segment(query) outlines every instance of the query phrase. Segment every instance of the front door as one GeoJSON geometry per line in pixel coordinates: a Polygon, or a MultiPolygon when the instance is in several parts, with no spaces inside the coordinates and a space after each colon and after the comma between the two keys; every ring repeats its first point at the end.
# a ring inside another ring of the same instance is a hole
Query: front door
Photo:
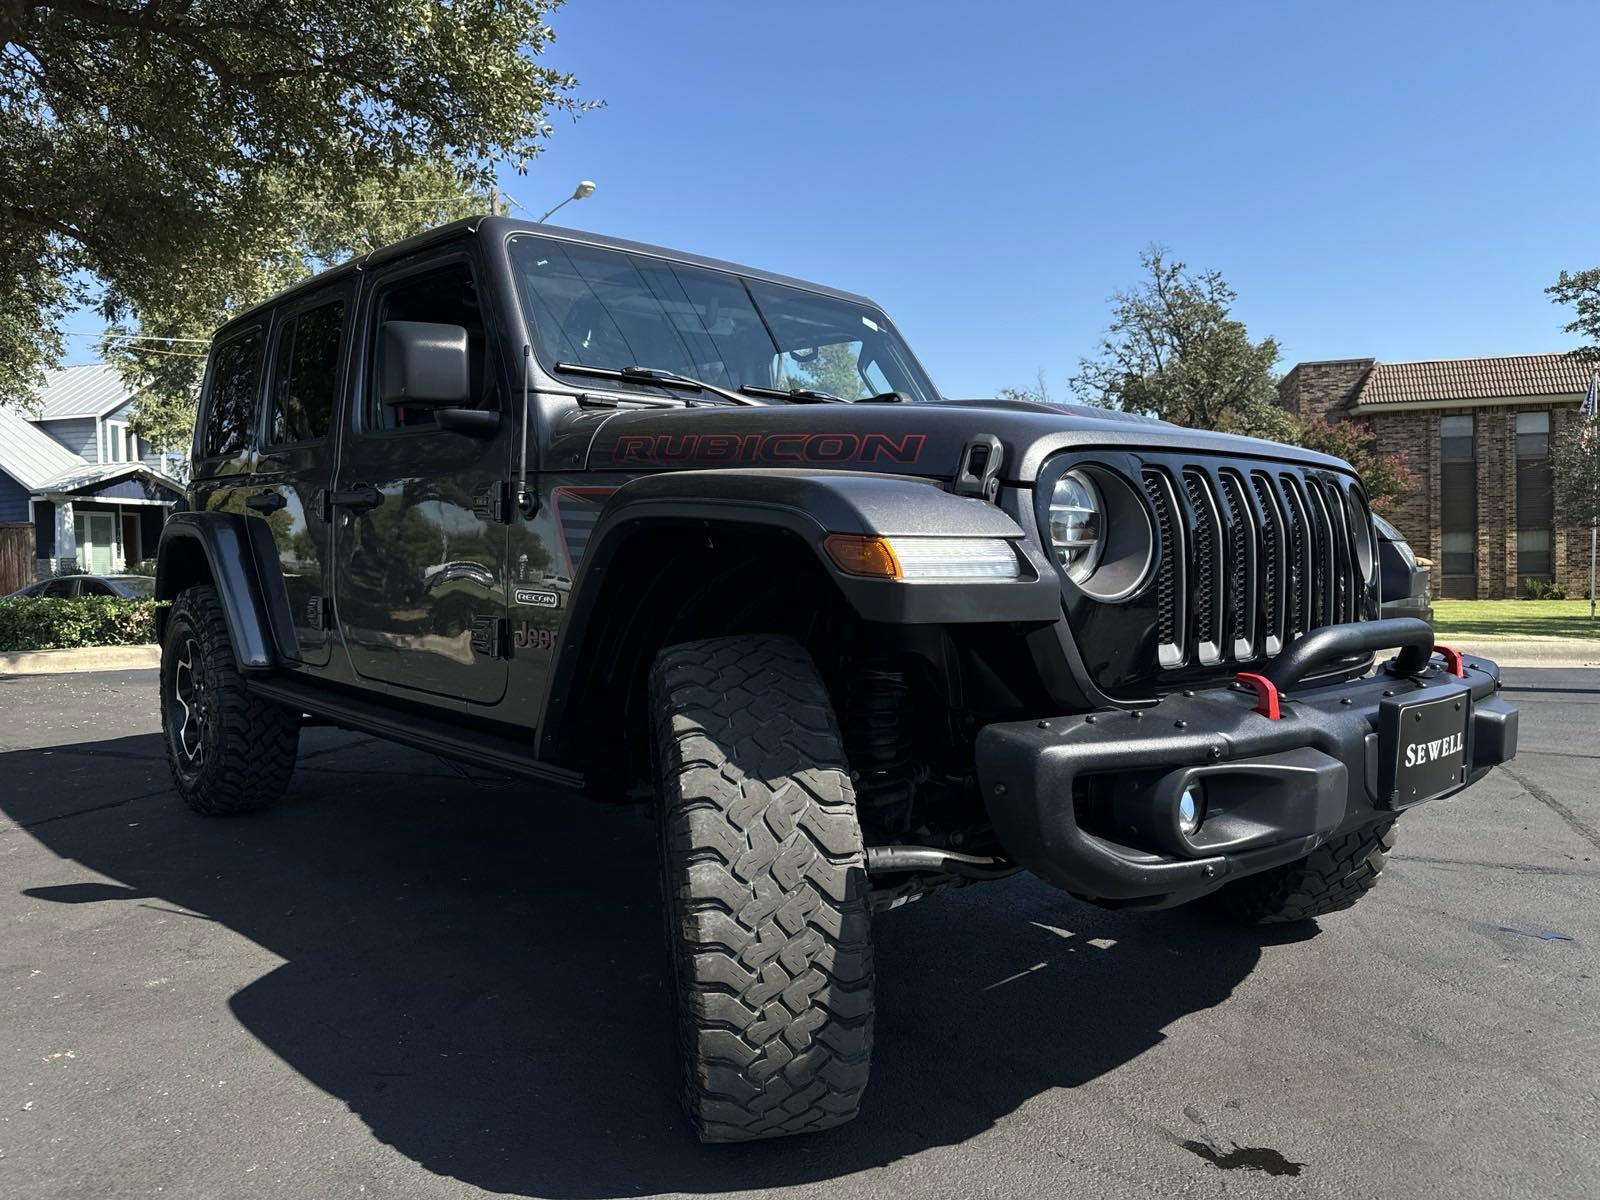
{"type": "Polygon", "coordinates": [[[104,575],[114,573],[115,518],[113,513],[95,512],[81,512],[75,515],[75,537],[77,544],[76,564],[80,570],[88,573],[104,575]]]}
{"type": "Polygon", "coordinates": [[[248,513],[266,524],[275,545],[301,662],[311,666],[325,666],[331,657],[331,605],[328,572],[330,541],[325,496],[332,481],[333,441],[343,384],[352,315],[352,285],[346,283],[309,296],[278,312],[272,333],[266,412],[255,482],[244,502],[248,513]]]}
{"type": "Polygon", "coordinates": [[[332,495],[335,518],[335,611],[353,667],[361,676],[411,691],[480,704],[496,703],[505,692],[509,647],[507,546],[509,528],[497,494],[509,475],[513,424],[491,346],[491,316],[468,257],[458,256],[396,267],[375,279],[362,319],[364,369],[356,396],[356,422],[346,436],[332,495]],[[468,337],[472,404],[502,414],[499,434],[486,438],[440,428],[431,409],[381,404],[373,348],[384,321],[431,322],[465,327],[468,337]]]}

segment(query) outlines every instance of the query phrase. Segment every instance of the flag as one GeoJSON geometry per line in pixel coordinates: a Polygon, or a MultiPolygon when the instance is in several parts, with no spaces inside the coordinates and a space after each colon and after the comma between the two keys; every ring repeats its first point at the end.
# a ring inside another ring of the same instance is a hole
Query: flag
{"type": "Polygon", "coordinates": [[[1600,372],[1591,375],[1591,381],[1587,390],[1585,398],[1579,410],[1581,415],[1590,421],[1594,421],[1600,410],[1600,372]]]}

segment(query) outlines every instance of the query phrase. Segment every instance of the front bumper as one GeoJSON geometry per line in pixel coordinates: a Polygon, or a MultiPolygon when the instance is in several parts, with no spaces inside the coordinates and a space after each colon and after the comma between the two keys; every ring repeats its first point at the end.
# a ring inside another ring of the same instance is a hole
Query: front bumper
{"type": "Polygon", "coordinates": [[[1153,706],[990,725],[977,740],[977,772],[997,835],[1008,855],[1044,879],[1076,895],[1110,905],[1158,906],[1184,902],[1242,876],[1303,857],[1331,837],[1388,818],[1410,804],[1459,791],[1516,753],[1517,710],[1497,696],[1499,670],[1494,663],[1468,654],[1456,676],[1437,658],[1416,672],[1398,670],[1392,662],[1365,679],[1282,695],[1278,720],[1260,713],[1257,692],[1236,686],[1167,696],[1153,706]],[[1430,701],[1464,714],[1462,766],[1418,794],[1396,765],[1399,718],[1420,722],[1430,701]],[[1204,790],[1206,818],[1198,831],[1186,837],[1176,819],[1177,800],[1191,784],[1204,790]]]}

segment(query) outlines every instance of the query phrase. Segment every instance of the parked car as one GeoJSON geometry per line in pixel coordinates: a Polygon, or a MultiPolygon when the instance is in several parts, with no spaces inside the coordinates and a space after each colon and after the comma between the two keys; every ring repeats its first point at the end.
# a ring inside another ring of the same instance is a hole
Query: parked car
{"type": "MultiPolygon", "coordinates": [[[[332,270],[238,316],[214,336],[200,402],[188,510],[167,521],[158,554],[161,719],[176,792],[200,814],[264,809],[285,791],[306,716],[540,781],[615,797],[654,796],[685,1104],[701,1137],[722,1142],[826,1129],[854,1117],[867,1084],[874,1012],[873,915],[952,886],[1028,870],[1083,900],[1125,910],[1206,901],[1243,922],[1302,920],[1352,906],[1373,886],[1404,810],[1460,789],[1515,753],[1516,710],[1498,695],[1495,664],[1436,648],[1426,622],[1381,618],[1380,553],[1361,480],[1343,460],[1292,447],[1089,409],[943,398],[882,309],[858,295],[669,250],[489,216],[443,227],[332,270]]],[[[591,861],[599,887],[614,864],[603,844],[529,847],[528,870],[553,853],[591,861]]]]}
{"type": "Polygon", "coordinates": [[[1415,616],[1432,624],[1433,614],[1431,603],[1431,562],[1415,556],[1406,540],[1390,522],[1378,514],[1373,514],[1373,522],[1378,538],[1382,600],[1380,613],[1385,617],[1415,616]]]}
{"type": "Polygon", "coordinates": [[[38,582],[7,595],[4,599],[27,597],[66,598],[89,596],[147,597],[154,595],[155,579],[150,576],[128,574],[100,576],[83,574],[58,576],[38,582]]]}

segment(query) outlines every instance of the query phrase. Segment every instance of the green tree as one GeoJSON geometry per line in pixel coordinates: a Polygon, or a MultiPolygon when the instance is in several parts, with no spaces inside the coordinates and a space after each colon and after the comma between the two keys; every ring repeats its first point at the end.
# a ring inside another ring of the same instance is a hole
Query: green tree
{"type": "Polygon", "coordinates": [[[1193,428],[1223,430],[1284,440],[1293,423],[1276,402],[1278,343],[1271,337],[1253,342],[1244,324],[1232,316],[1236,293],[1216,270],[1191,274],[1183,262],[1169,259],[1164,248],[1153,245],[1139,255],[1145,277],[1137,287],[1114,294],[1112,320],[1095,357],[1080,360],[1078,373],[1068,381],[1073,392],[1088,404],[1150,415],[1193,428]]]}
{"type": "Polygon", "coordinates": [[[1567,526],[1584,527],[1600,524],[1600,421],[1581,419],[1566,426],[1557,433],[1551,444],[1552,473],[1556,502],[1567,526]]]}
{"type": "Polygon", "coordinates": [[[1381,511],[1389,509],[1398,498],[1414,492],[1420,485],[1405,452],[1379,452],[1370,424],[1361,421],[1347,420],[1331,423],[1319,417],[1290,420],[1293,427],[1285,441],[1343,459],[1351,464],[1359,474],[1372,506],[1381,511]]]}
{"type": "MultiPolygon", "coordinates": [[[[1279,346],[1272,336],[1253,341],[1245,325],[1231,314],[1237,294],[1217,270],[1193,273],[1156,245],[1139,256],[1146,276],[1138,286],[1113,296],[1113,318],[1096,357],[1080,360],[1079,372],[1068,381],[1075,395],[1092,405],[1149,415],[1191,428],[1220,430],[1293,444],[1346,459],[1360,474],[1373,505],[1381,508],[1419,486],[1403,452],[1379,452],[1370,425],[1356,421],[1328,422],[1320,418],[1298,419],[1281,407],[1277,400],[1279,346]]],[[[1024,399],[1049,399],[1042,375],[1034,389],[1005,389],[1002,394],[1024,399]]]]}
{"type": "MultiPolygon", "coordinates": [[[[8,0],[0,15],[0,397],[24,396],[62,352],[61,319],[75,307],[92,303],[113,326],[184,337],[314,265],[455,211],[386,211],[384,204],[443,186],[440,196],[486,191],[498,163],[525,170],[557,113],[581,111],[573,79],[538,62],[554,36],[545,19],[561,0],[190,0],[178,5],[131,0],[8,0]]],[[[171,371],[156,371],[147,352],[132,361],[165,391],[171,371]]]]}
{"type": "Polygon", "coordinates": [[[1571,353],[1574,357],[1590,362],[1600,362],[1600,267],[1575,272],[1561,271],[1556,282],[1545,289],[1546,294],[1551,295],[1554,303],[1572,306],[1574,319],[1562,327],[1565,332],[1576,334],[1586,338],[1589,344],[1571,353]]]}

